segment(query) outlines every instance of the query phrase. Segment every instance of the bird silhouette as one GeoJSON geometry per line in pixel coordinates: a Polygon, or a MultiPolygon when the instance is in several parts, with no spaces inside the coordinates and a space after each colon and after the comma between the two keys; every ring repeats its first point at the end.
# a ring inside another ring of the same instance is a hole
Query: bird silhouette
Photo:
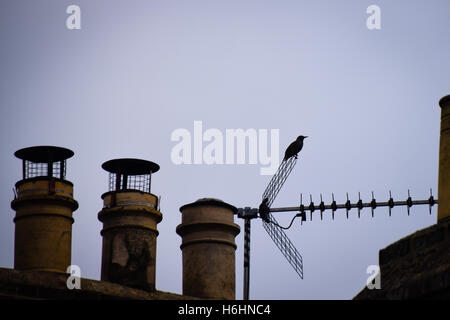
{"type": "Polygon", "coordinates": [[[303,147],[303,140],[308,137],[306,136],[301,135],[297,137],[297,139],[288,146],[285,152],[285,155],[283,161],[285,161],[292,157],[294,155],[297,160],[297,155],[301,150],[303,147]]]}

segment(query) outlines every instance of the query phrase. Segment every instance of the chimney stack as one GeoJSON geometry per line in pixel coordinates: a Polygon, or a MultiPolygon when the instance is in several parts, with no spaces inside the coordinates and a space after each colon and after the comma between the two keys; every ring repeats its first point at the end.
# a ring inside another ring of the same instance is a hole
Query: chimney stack
{"type": "Polygon", "coordinates": [[[450,217],[450,94],[442,98],[439,102],[441,109],[441,122],[440,139],[439,162],[438,194],[438,222],[442,221],[445,218],[450,217]]]}
{"type": "Polygon", "coordinates": [[[66,273],[67,269],[71,264],[71,243],[73,218],[72,213],[78,208],[78,204],[73,198],[73,184],[65,179],[66,169],[66,160],[74,155],[71,150],[52,146],[37,146],[22,149],[15,152],[15,156],[22,160],[22,179],[15,184],[15,198],[11,203],[11,208],[17,212],[14,219],[15,225],[14,268],[18,270],[33,270],[66,273]]]}
{"type": "Polygon", "coordinates": [[[183,294],[185,295],[209,299],[235,299],[235,252],[236,248],[235,237],[240,231],[239,226],[234,223],[234,214],[238,211],[235,207],[220,200],[209,198],[205,198],[181,207],[182,223],[178,225],[176,231],[182,238],[181,250],[183,258],[183,294]]]}
{"type": "Polygon", "coordinates": [[[128,286],[151,291],[155,289],[156,243],[158,234],[157,225],[162,219],[157,196],[151,193],[151,175],[159,170],[159,165],[149,161],[137,159],[116,159],[103,163],[102,168],[109,172],[109,192],[102,194],[103,208],[98,215],[98,219],[104,224],[101,233],[103,238],[101,280],[113,282],[128,286]]]}

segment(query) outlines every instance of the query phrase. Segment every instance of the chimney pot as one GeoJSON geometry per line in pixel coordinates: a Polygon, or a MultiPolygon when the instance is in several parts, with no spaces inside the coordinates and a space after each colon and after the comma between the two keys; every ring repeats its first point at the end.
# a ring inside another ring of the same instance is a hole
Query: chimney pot
{"type": "Polygon", "coordinates": [[[74,155],[71,150],[52,146],[37,146],[18,150],[14,155],[23,160],[22,171],[22,179],[16,183],[16,197],[11,203],[11,207],[17,212],[14,219],[15,225],[14,268],[18,270],[34,270],[66,273],[67,267],[71,265],[71,243],[73,218],[72,213],[78,208],[78,204],[73,198],[73,184],[65,179],[66,167],[66,160],[74,155]]]}
{"type": "Polygon", "coordinates": [[[156,241],[158,234],[157,225],[162,219],[162,214],[158,210],[158,197],[150,192],[151,188],[151,175],[159,170],[159,166],[155,163],[149,161],[137,159],[116,159],[105,162],[101,167],[110,173],[109,180],[109,191],[102,195],[104,205],[97,218],[104,224],[101,233],[103,238],[101,279],[137,288],[151,291],[155,289],[156,257],[156,241]]]}
{"type": "Polygon", "coordinates": [[[181,207],[182,223],[177,227],[176,231],[182,238],[181,248],[183,257],[183,294],[208,299],[235,299],[235,237],[240,231],[239,226],[234,223],[234,214],[238,213],[235,207],[218,199],[204,198],[181,207]]]}

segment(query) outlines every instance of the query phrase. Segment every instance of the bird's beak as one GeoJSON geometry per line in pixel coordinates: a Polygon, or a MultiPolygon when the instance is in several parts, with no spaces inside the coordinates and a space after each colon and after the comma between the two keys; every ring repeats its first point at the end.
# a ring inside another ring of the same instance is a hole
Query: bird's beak
{"type": "Polygon", "coordinates": [[[308,136],[304,136],[304,138],[308,138],[308,136]]]}

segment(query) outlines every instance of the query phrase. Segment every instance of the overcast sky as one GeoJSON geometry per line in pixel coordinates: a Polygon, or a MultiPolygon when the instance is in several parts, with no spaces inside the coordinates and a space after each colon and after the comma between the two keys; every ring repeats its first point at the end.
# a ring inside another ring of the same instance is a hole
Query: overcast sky
{"type": "MultiPolygon", "coordinates": [[[[448,0],[387,0],[224,1],[86,1],[2,0],[0,4],[0,164],[0,267],[13,267],[14,234],[13,211],[10,207],[15,182],[21,179],[21,162],[12,155],[17,149],[37,145],[56,145],[72,149],[76,155],[68,161],[67,179],[73,182],[75,197],[80,206],[74,214],[72,263],[80,266],[82,277],[100,279],[101,225],[96,216],[102,207],[101,194],[108,190],[108,177],[100,164],[113,158],[132,157],[156,161],[162,169],[153,176],[152,192],[162,196],[163,221],[158,225],[156,286],[159,290],[182,293],[181,239],[174,231],[181,221],[180,206],[204,197],[218,198],[238,207],[257,207],[270,176],[260,174],[261,164],[174,164],[170,155],[177,142],[170,140],[174,130],[183,128],[194,134],[194,121],[202,121],[203,130],[216,129],[224,135],[227,129],[279,130],[279,154],[281,159],[287,145],[300,134],[309,136],[295,168],[274,203],[274,207],[298,205],[300,193],[318,203],[321,192],[328,205],[333,192],[338,203],[344,203],[346,191],[354,202],[359,191],[364,202],[369,202],[373,190],[377,201],[387,201],[390,189],[395,200],[405,200],[409,188],[413,199],[428,199],[430,187],[437,193],[440,98],[450,92],[450,8],[448,0]],[[73,3],[81,7],[81,30],[68,30],[66,8],[73,3]],[[381,8],[381,30],[369,30],[366,24],[370,4],[381,8]]],[[[287,234],[302,255],[304,263],[304,280],[300,279],[267,235],[260,220],[252,221],[251,281],[250,296],[254,299],[350,299],[365,286],[368,266],[378,264],[378,251],[396,240],[436,222],[436,207],[430,216],[426,206],[412,208],[409,218],[405,208],[395,208],[390,219],[386,208],[376,209],[374,219],[367,208],[359,220],[355,209],[346,220],[345,211],[338,212],[334,221],[328,211],[322,220],[316,215],[301,226],[298,219],[287,234]]],[[[242,298],[243,250],[243,221],[236,219],[242,230],[236,240],[236,298],[242,298]]],[[[279,223],[287,224],[295,213],[278,213],[279,223]]]]}

